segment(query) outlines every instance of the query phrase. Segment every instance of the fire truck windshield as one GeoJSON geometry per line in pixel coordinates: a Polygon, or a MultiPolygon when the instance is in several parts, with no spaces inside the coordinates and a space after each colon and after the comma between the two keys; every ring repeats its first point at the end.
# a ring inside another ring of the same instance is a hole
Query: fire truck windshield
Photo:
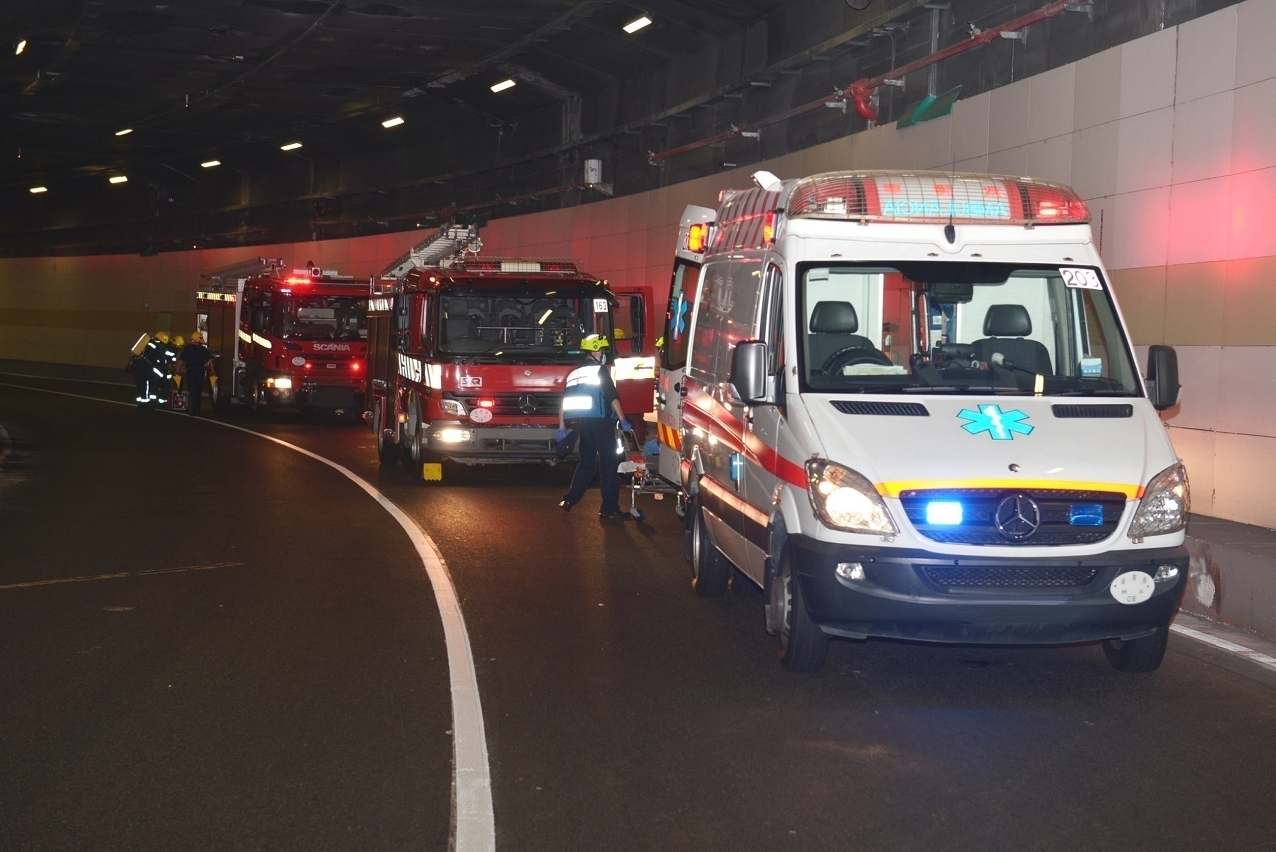
{"type": "Polygon", "coordinates": [[[294,295],[277,301],[275,311],[275,333],[281,337],[305,340],[364,340],[367,336],[367,299],[349,296],[294,295]]]}
{"type": "Polygon", "coordinates": [[[567,354],[579,354],[582,339],[594,333],[611,340],[612,334],[610,305],[605,295],[549,294],[483,292],[442,296],[439,317],[438,347],[440,352],[476,360],[491,359],[497,361],[540,360],[567,354]]]}

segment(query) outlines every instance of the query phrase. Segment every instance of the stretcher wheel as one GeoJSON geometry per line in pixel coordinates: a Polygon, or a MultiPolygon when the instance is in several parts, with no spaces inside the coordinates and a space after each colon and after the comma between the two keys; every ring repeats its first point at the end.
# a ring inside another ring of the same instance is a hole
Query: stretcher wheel
{"type": "Polygon", "coordinates": [[[634,519],[634,520],[639,522],[644,521],[646,517],[646,512],[636,506],[633,506],[630,510],[630,514],[634,519]]]}

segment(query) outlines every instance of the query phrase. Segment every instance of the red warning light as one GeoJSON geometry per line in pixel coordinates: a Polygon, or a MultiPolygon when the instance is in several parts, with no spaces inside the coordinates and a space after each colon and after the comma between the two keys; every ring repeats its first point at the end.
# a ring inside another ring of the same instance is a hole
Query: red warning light
{"type": "Polygon", "coordinates": [[[495,407],[496,403],[495,399],[491,398],[480,398],[477,403],[480,408],[488,409],[492,409],[495,407]]]}

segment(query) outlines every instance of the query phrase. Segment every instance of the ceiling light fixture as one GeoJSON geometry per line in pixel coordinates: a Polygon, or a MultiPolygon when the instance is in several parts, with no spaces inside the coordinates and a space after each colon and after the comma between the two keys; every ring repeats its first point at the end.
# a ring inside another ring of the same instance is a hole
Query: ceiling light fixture
{"type": "Polygon", "coordinates": [[[493,93],[498,93],[509,89],[515,86],[516,84],[514,80],[509,78],[492,85],[490,88],[493,93]]]}
{"type": "Polygon", "coordinates": [[[47,187],[43,186],[36,186],[30,188],[29,192],[33,194],[41,194],[47,192],[47,187]]]}
{"type": "Polygon", "coordinates": [[[381,122],[382,126],[387,129],[404,124],[404,119],[400,116],[394,117],[381,122]]]}
{"type": "Polygon", "coordinates": [[[130,128],[126,128],[115,132],[114,135],[118,137],[124,136],[132,133],[134,131],[130,128]]]}
{"type": "Polygon", "coordinates": [[[23,39],[18,42],[15,49],[15,55],[21,55],[24,51],[27,45],[27,40],[23,39]]]}
{"type": "Polygon", "coordinates": [[[644,15],[623,26],[625,33],[632,34],[652,24],[652,19],[644,15]]]}
{"type": "Polygon", "coordinates": [[[281,146],[279,150],[286,151],[290,151],[298,149],[302,147],[302,143],[298,142],[293,142],[281,146]]]}
{"type": "Polygon", "coordinates": [[[213,160],[205,161],[200,164],[202,168],[211,168],[216,167],[221,165],[220,160],[213,160]]]}
{"type": "Polygon", "coordinates": [[[127,176],[121,175],[109,177],[109,183],[114,184],[119,184],[126,183],[128,180],[127,176]]]}

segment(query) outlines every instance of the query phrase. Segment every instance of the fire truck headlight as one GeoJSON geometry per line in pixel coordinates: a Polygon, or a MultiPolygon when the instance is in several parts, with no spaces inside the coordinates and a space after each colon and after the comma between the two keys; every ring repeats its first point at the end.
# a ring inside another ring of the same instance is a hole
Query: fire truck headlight
{"type": "Polygon", "coordinates": [[[471,430],[454,427],[447,427],[436,431],[433,435],[435,439],[442,443],[465,443],[471,440],[472,435],[471,430]]]}
{"type": "Polygon", "coordinates": [[[465,407],[460,401],[448,399],[444,399],[440,401],[441,408],[444,414],[462,417],[466,415],[466,411],[465,407]]]}
{"type": "Polygon", "coordinates": [[[277,390],[290,390],[292,387],[292,380],[288,377],[277,377],[273,378],[267,378],[266,382],[267,388],[273,388],[277,390]]]}

